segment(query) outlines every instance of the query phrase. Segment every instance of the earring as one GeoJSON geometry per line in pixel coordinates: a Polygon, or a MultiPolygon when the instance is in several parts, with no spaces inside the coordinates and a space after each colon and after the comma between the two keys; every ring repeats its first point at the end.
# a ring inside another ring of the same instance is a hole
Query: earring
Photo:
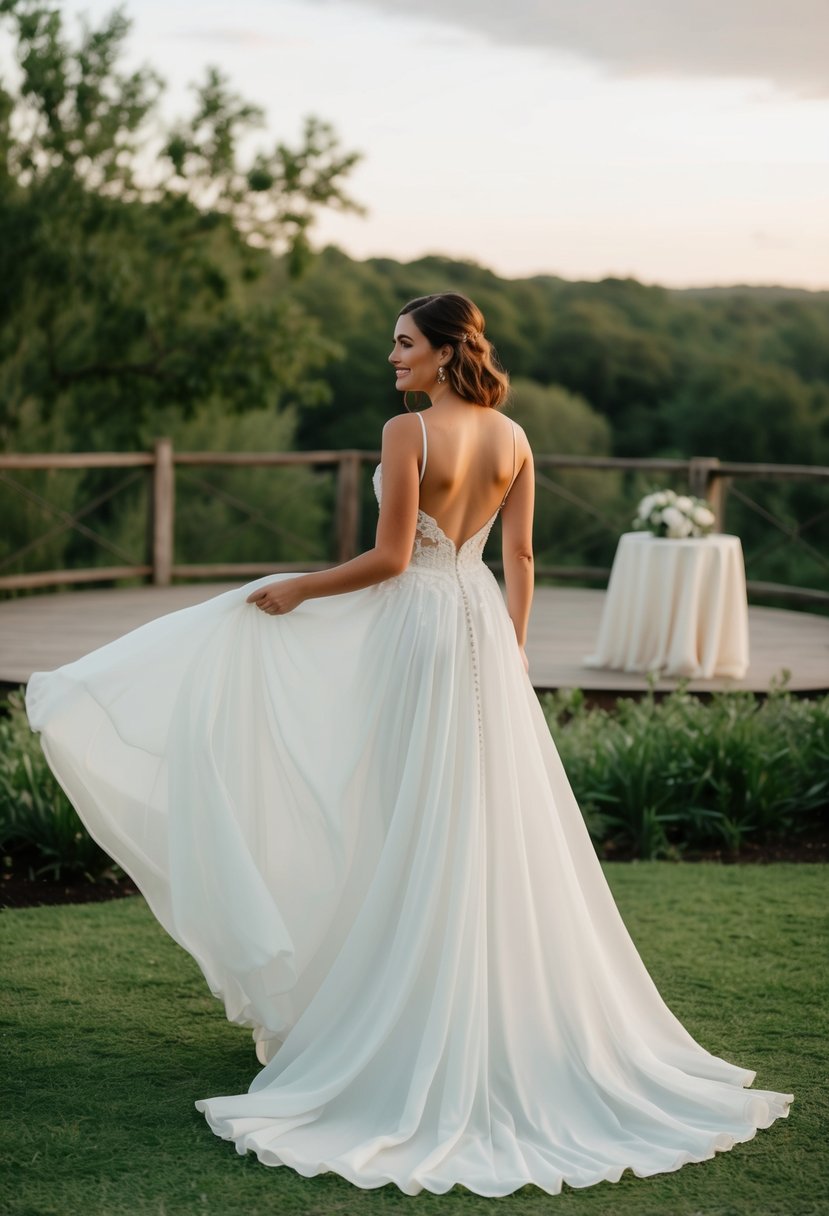
{"type": "Polygon", "coordinates": [[[441,384],[445,383],[447,378],[445,370],[443,365],[439,365],[437,372],[437,382],[441,384]]]}

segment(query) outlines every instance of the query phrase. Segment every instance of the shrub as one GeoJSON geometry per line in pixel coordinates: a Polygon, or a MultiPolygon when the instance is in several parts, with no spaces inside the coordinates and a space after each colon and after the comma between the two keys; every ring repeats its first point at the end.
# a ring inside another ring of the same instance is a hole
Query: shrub
{"type": "Polygon", "coordinates": [[[68,876],[90,879],[119,877],[122,871],[89,835],[71,804],[51,772],[36,736],[28,726],[22,689],[9,695],[7,714],[0,718],[0,846],[6,867],[13,866],[16,853],[27,857],[30,878],[48,874],[57,879],[68,876]]]}
{"type": "MultiPolygon", "coordinates": [[[[745,690],[713,693],[709,704],[688,693],[685,681],[658,703],[651,684],[642,700],[620,699],[612,712],[587,706],[580,690],[542,695],[541,704],[594,842],[641,857],[680,856],[687,850],[720,846],[735,851],[748,841],[768,841],[801,830],[829,807],[829,696],[811,700],[796,697],[776,683],[762,702],[745,690]]],[[[91,838],[49,769],[37,738],[28,727],[22,689],[9,696],[7,714],[0,719],[0,846],[9,866],[18,854],[29,860],[30,876],[117,878],[123,872],[91,838]]]]}
{"type": "Polygon", "coordinates": [[[653,679],[642,700],[619,699],[613,712],[588,708],[580,691],[542,695],[541,704],[593,839],[647,858],[678,854],[687,849],[720,846],[735,851],[748,840],[767,841],[800,830],[829,805],[829,696],[810,700],[793,696],[785,687],[785,680],[773,683],[764,701],[745,690],[716,691],[708,704],[688,692],[686,680],[659,703],[653,694],[653,679]]]}

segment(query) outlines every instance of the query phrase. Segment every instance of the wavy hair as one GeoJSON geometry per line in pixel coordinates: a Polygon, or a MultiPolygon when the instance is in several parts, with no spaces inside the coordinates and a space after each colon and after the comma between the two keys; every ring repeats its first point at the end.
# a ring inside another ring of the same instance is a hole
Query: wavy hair
{"type": "Polygon", "coordinates": [[[487,407],[498,408],[506,402],[509,394],[509,377],[501,366],[494,348],[484,334],[485,320],[481,310],[467,297],[450,291],[414,298],[400,310],[399,316],[410,314],[417,327],[435,349],[447,344],[453,348],[453,354],[446,368],[452,389],[464,400],[487,407]]]}

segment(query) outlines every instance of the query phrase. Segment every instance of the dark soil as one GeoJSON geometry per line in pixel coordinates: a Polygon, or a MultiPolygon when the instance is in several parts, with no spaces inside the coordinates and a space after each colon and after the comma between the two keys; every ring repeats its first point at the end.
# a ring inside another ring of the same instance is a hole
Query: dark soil
{"type": "Polygon", "coordinates": [[[777,862],[806,863],[829,863],[829,832],[824,828],[821,833],[763,844],[746,843],[737,854],[721,850],[713,850],[709,852],[688,852],[683,855],[684,861],[714,860],[726,863],[758,863],[765,864],[777,862]]]}
{"type": "MultiPolygon", "coordinates": [[[[133,881],[126,875],[92,882],[76,878],[57,881],[53,879],[27,877],[27,867],[18,860],[17,872],[8,871],[0,877],[0,909],[97,902],[141,894],[133,881]]],[[[714,861],[724,864],[771,864],[777,862],[800,863],[829,863],[829,821],[787,839],[764,843],[747,843],[737,854],[721,849],[685,852],[676,858],[685,862],[714,861]]],[[[599,851],[605,860],[633,860],[630,854],[607,845],[599,851]]]]}
{"type": "MultiPolygon", "coordinates": [[[[788,837],[762,842],[745,842],[738,852],[721,847],[706,849],[677,849],[676,855],[667,859],[686,862],[713,861],[725,864],[769,864],[777,862],[796,863],[829,863],[829,819],[788,837]]],[[[617,848],[610,842],[600,847],[598,851],[603,860],[618,860],[629,861],[634,859],[628,850],[617,848]]]]}
{"type": "Polygon", "coordinates": [[[0,880],[0,909],[106,901],[140,893],[131,879],[127,877],[91,882],[80,879],[58,881],[42,878],[30,879],[19,874],[5,873],[0,880]]]}

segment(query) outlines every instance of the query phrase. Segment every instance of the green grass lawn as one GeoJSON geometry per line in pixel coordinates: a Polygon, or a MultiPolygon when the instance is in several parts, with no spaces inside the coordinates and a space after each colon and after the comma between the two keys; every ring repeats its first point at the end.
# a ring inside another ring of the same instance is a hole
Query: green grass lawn
{"type": "Polygon", "coordinates": [[[278,1216],[413,1212],[643,1216],[811,1216],[829,1212],[829,1152],[827,1148],[826,1047],[829,1024],[826,913],[829,868],[816,865],[728,866],[616,863],[605,867],[624,918],[664,997],[694,1036],[715,1053],[757,1071],[757,1086],[796,1094],[790,1117],[713,1160],[649,1179],[625,1175],[621,1182],[550,1196],[532,1186],[497,1201],[457,1188],[446,1195],[405,1196],[391,1184],[375,1191],[357,1189],[336,1174],[304,1179],[286,1167],[266,1167],[215,1136],[193,1104],[197,1097],[245,1091],[258,1068],[249,1031],[229,1025],[192,959],[165,934],[139,896],[110,903],[4,911],[0,917],[3,980],[0,1001],[3,1069],[9,1095],[2,1105],[0,1209],[6,1216],[197,1216],[278,1216]]]}

